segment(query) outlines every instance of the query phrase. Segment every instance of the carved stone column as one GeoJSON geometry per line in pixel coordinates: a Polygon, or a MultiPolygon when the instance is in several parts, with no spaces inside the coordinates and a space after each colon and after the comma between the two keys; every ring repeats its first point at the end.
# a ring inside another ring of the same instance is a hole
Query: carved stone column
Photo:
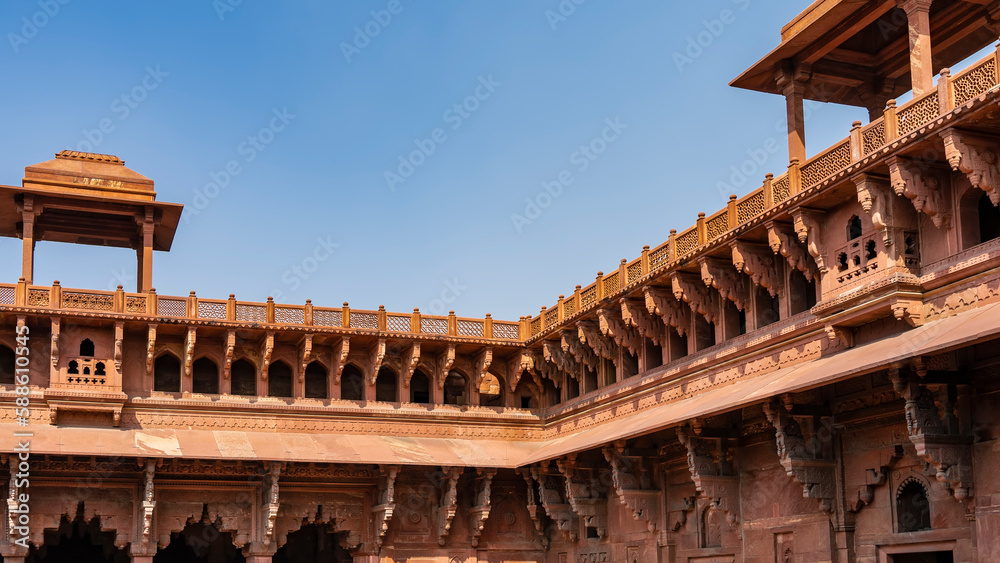
{"type": "Polygon", "coordinates": [[[139,223],[142,246],[136,249],[138,262],[137,265],[137,292],[147,292],[152,286],[152,263],[153,241],[153,234],[155,226],[152,207],[147,207],[144,217],[140,220],[137,217],[137,222],[139,223]]]}
{"type": "Polygon", "coordinates": [[[797,160],[801,163],[806,161],[804,122],[804,98],[805,86],[811,74],[811,68],[807,65],[794,65],[789,61],[785,61],[775,74],[775,80],[786,99],[789,161],[797,160]]]}
{"type": "Polygon", "coordinates": [[[22,276],[29,285],[33,284],[33,258],[35,237],[34,228],[34,223],[36,215],[34,207],[33,196],[26,194],[20,209],[22,217],[22,276]]]}
{"type": "Polygon", "coordinates": [[[897,0],[897,5],[907,13],[908,27],[911,79],[914,99],[934,89],[929,14],[929,10],[933,0],[897,0]]]}

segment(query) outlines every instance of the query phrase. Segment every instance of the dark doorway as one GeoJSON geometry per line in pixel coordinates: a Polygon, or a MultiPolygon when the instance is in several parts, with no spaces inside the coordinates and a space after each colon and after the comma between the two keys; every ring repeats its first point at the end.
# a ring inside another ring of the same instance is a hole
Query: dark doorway
{"type": "Polygon", "coordinates": [[[200,358],[193,363],[193,392],[204,394],[218,394],[219,388],[218,368],[214,362],[207,358],[200,358]]]}
{"type": "Polygon", "coordinates": [[[349,364],[343,368],[341,383],[341,398],[345,400],[352,400],[359,401],[364,400],[364,379],[359,369],[353,365],[349,364]]]}
{"type": "Polygon", "coordinates": [[[304,376],[304,395],[306,398],[327,399],[328,393],[327,372],[324,366],[318,362],[314,361],[307,365],[304,376]]]}
{"type": "Polygon", "coordinates": [[[410,384],[410,399],[412,403],[421,404],[428,404],[431,402],[430,397],[430,385],[428,377],[420,370],[416,369],[411,377],[410,384]]]}
{"type": "Polygon", "coordinates": [[[292,370],[286,363],[279,361],[270,365],[268,372],[268,396],[273,397],[293,397],[292,382],[292,370]]]}
{"type": "Polygon", "coordinates": [[[114,547],[114,532],[100,532],[100,519],[96,517],[90,522],[84,522],[82,512],[71,522],[64,517],[57,530],[45,530],[43,547],[37,549],[32,547],[25,559],[26,563],[128,563],[130,558],[126,550],[114,547]]]}
{"type": "Polygon", "coordinates": [[[891,563],[954,563],[953,553],[949,551],[947,552],[932,552],[905,554],[900,554],[892,555],[890,559],[891,563]]]}
{"type": "Polygon", "coordinates": [[[256,368],[250,362],[241,359],[233,363],[231,367],[231,394],[235,395],[254,396],[257,394],[256,389],[256,368]]]}
{"type": "Polygon", "coordinates": [[[180,392],[180,362],[177,358],[170,354],[163,354],[155,360],[154,367],[154,390],[166,392],[180,392]]]}
{"type": "Polygon", "coordinates": [[[989,241],[1000,237],[1000,208],[994,205],[987,194],[984,193],[980,198],[978,204],[980,243],[989,241]]]}
{"type": "Polygon", "coordinates": [[[398,402],[398,389],[396,373],[390,368],[383,365],[380,369],[376,378],[376,401],[383,402],[398,402]]]}
{"type": "Polygon", "coordinates": [[[214,524],[199,523],[189,524],[181,533],[172,533],[169,545],[165,548],[160,550],[153,559],[154,563],[244,563],[245,559],[240,550],[233,546],[231,533],[227,532],[220,532],[214,524]]]}
{"type": "Polygon", "coordinates": [[[325,526],[313,524],[304,526],[299,530],[288,535],[286,543],[275,554],[272,559],[272,563],[312,563],[316,562],[329,563],[351,563],[353,559],[349,552],[340,545],[337,534],[325,526]]]}

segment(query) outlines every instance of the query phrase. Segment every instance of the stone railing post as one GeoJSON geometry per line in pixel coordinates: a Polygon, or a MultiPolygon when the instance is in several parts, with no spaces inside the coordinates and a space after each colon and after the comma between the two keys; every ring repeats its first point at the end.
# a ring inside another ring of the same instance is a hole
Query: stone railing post
{"type": "Polygon", "coordinates": [[[789,164],[788,169],[789,191],[790,197],[801,192],[803,188],[802,184],[800,168],[800,163],[798,159],[792,159],[789,164]]]}
{"type": "Polygon", "coordinates": [[[883,121],[885,142],[887,144],[898,137],[897,103],[895,99],[890,99],[887,102],[884,114],[884,123],[883,121]]]}
{"type": "Polygon", "coordinates": [[[27,283],[25,277],[20,277],[16,285],[15,290],[15,304],[18,306],[25,306],[27,302],[27,283]]]}
{"type": "Polygon", "coordinates": [[[596,278],[596,301],[604,300],[605,294],[603,279],[604,275],[602,271],[598,271],[596,278]]]}
{"type": "Polygon", "coordinates": [[[156,316],[158,313],[158,297],[155,288],[150,288],[147,293],[147,314],[151,316],[156,316]]]}
{"type": "Polygon", "coordinates": [[[937,87],[939,107],[939,115],[943,115],[954,108],[954,91],[949,67],[941,69],[939,78],[937,83],[937,87]]]}
{"type": "Polygon", "coordinates": [[[410,323],[410,332],[419,334],[421,331],[421,314],[419,308],[414,308],[411,316],[410,323]]]}
{"type": "Polygon", "coordinates": [[[484,321],[484,338],[493,338],[494,325],[493,320],[490,313],[486,313],[484,321]]]}
{"type": "Polygon", "coordinates": [[[377,314],[377,329],[380,331],[387,331],[387,314],[384,305],[380,305],[377,314]]]}
{"type": "Polygon", "coordinates": [[[49,308],[62,308],[61,295],[61,286],[59,281],[55,280],[52,285],[50,289],[49,308]]]}
{"type": "Polygon", "coordinates": [[[857,162],[862,158],[864,153],[862,133],[862,121],[857,120],[852,123],[852,126],[849,136],[849,142],[851,157],[851,162],[857,162]]]}
{"type": "Polygon", "coordinates": [[[448,334],[452,336],[457,336],[457,318],[454,310],[450,310],[448,316],[448,334]]]}
{"type": "Polygon", "coordinates": [[[226,305],[226,316],[227,320],[232,321],[236,321],[236,303],[235,294],[229,294],[229,296],[226,305]]]}
{"type": "Polygon", "coordinates": [[[125,297],[123,289],[123,286],[119,284],[115,290],[113,302],[114,312],[122,313],[125,309],[125,297]]]}
{"type": "Polygon", "coordinates": [[[269,324],[275,323],[275,304],[272,296],[268,296],[265,308],[266,315],[265,322],[269,324]]]}
{"type": "Polygon", "coordinates": [[[557,321],[560,322],[565,319],[565,311],[564,304],[565,296],[561,294],[558,297],[556,312],[557,316],[557,321]]]}
{"type": "Polygon", "coordinates": [[[309,326],[313,326],[313,305],[311,299],[307,299],[304,306],[304,324],[309,326]]]}
{"type": "Polygon", "coordinates": [[[198,303],[196,293],[195,291],[190,291],[187,299],[186,306],[186,317],[190,319],[194,319],[198,317],[198,303]]]}
{"type": "Polygon", "coordinates": [[[706,213],[700,211],[696,222],[697,242],[698,246],[704,245],[707,241],[706,213]]]}
{"type": "Polygon", "coordinates": [[[773,180],[773,173],[766,173],[763,185],[764,209],[766,210],[772,208],[774,204],[773,190],[772,186],[773,180]]]}
{"type": "Polygon", "coordinates": [[[668,262],[676,259],[676,235],[677,233],[676,229],[670,229],[668,239],[668,262]]]}
{"type": "Polygon", "coordinates": [[[350,310],[348,302],[344,302],[342,306],[342,328],[350,328],[351,324],[350,323],[350,310]]]}

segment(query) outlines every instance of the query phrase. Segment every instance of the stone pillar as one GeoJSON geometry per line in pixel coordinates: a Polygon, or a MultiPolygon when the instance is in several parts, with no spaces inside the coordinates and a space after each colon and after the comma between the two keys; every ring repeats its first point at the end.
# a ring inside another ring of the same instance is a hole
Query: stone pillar
{"type": "Polygon", "coordinates": [[[33,204],[33,196],[25,194],[22,208],[22,276],[28,285],[33,285],[33,256],[35,243],[34,234],[34,226],[35,214],[33,204]]]}
{"type": "Polygon", "coordinates": [[[153,219],[153,208],[147,208],[144,219],[140,224],[141,235],[142,239],[140,247],[136,249],[137,257],[137,292],[147,292],[152,286],[152,263],[153,241],[153,233],[155,226],[153,219]]]}
{"type": "Polygon", "coordinates": [[[272,559],[272,555],[247,555],[245,558],[246,563],[271,563],[272,559]]]}
{"type": "Polygon", "coordinates": [[[906,12],[908,27],[911,79],[914,98],[918,97],[934,89],[929,14],[929,10],[933,0],[897,0],[897,5],[906,12]]]}
{"type": "Polygon", "coordinates": [[[153,555],[136,555],[132,554],[131,557],[131,563],[153,563],[153,555]]]}
{"type": "Polygon", "coordinates": [[[811,68],[807,65],[799,65],[794,67],[790,64],[783,64],[776,73],[775,78],[778,86],[782,91],[786,99],[786,115],[787,123],[789,160],[806,161],[804,122],[804,98],[805,86],[811,74],[811,68]]]}

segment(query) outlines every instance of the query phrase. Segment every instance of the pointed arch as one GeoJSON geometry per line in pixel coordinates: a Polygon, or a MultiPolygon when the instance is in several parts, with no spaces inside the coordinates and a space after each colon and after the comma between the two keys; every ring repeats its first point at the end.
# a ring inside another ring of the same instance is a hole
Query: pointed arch
{"type": "Polygon", "coordinates": [[[312,361],[306,367],[304,375],[304,395],[306,398],[329,399],[328,373],[324,365],[318,361],[312,361]]]}
{"type": "Polygon", "coordinates": [[[165,351],[158,356],[154,363],[154,391],[171,392],[181,392],[181,363],[179,358],[170,351],[165,351]]]}
{"type": "Polygon", "coordinates": [[[268,371],[268,396],[273,397],[293,397],[292,376],[292,369],[284,360],[277,360],[270,365],[268,371]]]}
{"type": "Polygon", "coordinates": [[[246,358],[241,358],[232,363],[230,375],[231,381],[231,395],[253,396],[257,396],[257,369],[254,363],[246,358]]]}
{"type": "Polygon", "coordinates": [[[343,370],[341,380],[341,399],[347,400],[360,401],[364,400],[364,379],[362,371],[358,366],[353,363],[348,363],[343,370]]]}
{"type": "Polygon", "coordinates": [[[194,361],[192,371],[192,390],[195,393],[210,394],[219,394],[219,372],[216,363],[208,357],[202,357],[194,361]]]}
{"type": "Polygon", "coordinates": [[[399,380],[396,371],[391,367],[384,365],[380,367],[376,379],[375,385],[376,397],[376,401],[383,402],[399,402],[399,380]]]}
{"type": "Polygon", "coordinates": [[[0,344],[0,384],[6,384],[13,385],[15,382],[15,367],[16,357],[13,349],[5,345],[0,344]]]}
{"type": "Polygon", "coordinates": [[[444,404],[464,406],[469,404],[469,379],[463,374],[457,370],[453,370],[448,373],[444,383],[444,404]]]}
{"type": "Polygon", "coordinates": [[[410,378],[410,402],[418,404],[431,404],[431,387],[430,378],[418,367],[410,378]]]}

